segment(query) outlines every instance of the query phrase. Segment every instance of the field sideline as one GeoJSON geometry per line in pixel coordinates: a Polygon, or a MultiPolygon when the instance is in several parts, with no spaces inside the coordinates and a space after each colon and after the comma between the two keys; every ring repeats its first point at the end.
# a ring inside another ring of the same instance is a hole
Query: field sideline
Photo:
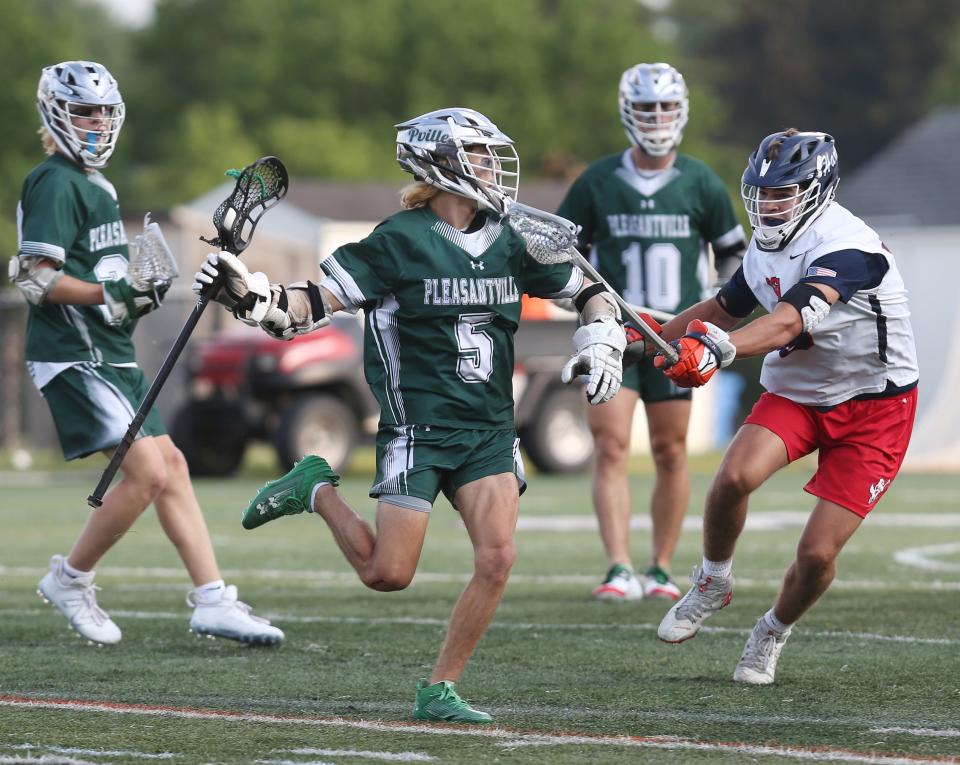
{"type": "MultiPolygon", "coordinates": [[[[286,630],[287,642],[277,650],[244,648],[225,641],[197,640],[187,632],[186,577],[153,516],[145,517],[100,566],[100,601],[125,632],[118,647],[93,649],[72,634],[61,617],[34,594],[50,554],[67,550],[86,511],[84,500],[98,477],[88,472],[2,473],[5,497],[0,506],[0,763],[264,763],[268,765],[389,762],[482,763],[728,763],[751,762],[960,763],[960,491],[953,476],[902,475],[841,557],[837,584],[794,632],[784,652],[776,686],[758,688],[737,686],[729,679],[749,629],[773,599],[813,500],[801,491],[810,465],[785,471],[758,494],[735,563],[735,599],[694,641],[674,647],[657,642],[654,630],[667,605],[659,600],[615,607],[592,604],[587,595],[604,570],[599,539],[592,526],[588,478],[534,476],[522,501],[517,564],[502,607],[460,684],[463,695],[494,715],[497,728],[413,724],[409,717],[415,680],[429,672],[450,609],[470,571],[470,546],[454,512],[442,500],[435,509],[418,576],[408,591],[383,595],[362,588],[340,557],[321,521],[308,516],[285,519],[250,533],[239,527],[239,512],[263,478],[196,482],[225,574],[244,600],[286,630]]],[[[699,516],[710,465],[705,462],[694,476],[691,512],[676,560],[682,586],[699,555],[699,516]]],[[[349,475],[342,491],[356,506],[370,509],[367,475],[349,475]]],[[[643,562],[649,535],[645,511],[635,519],[636,562],[643,562]]],[[[645,506],[651,478],[634,477],[634,496],[645,506]]]]}

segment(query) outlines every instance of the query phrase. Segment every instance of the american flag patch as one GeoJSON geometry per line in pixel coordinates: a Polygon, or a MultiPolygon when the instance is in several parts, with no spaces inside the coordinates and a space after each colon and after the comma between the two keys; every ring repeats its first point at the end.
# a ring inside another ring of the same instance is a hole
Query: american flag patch
{"type": "Polygon", "coordinates": [[[805,276],[808,277],[837,277],[837,271],[822,267],[812,266],[807,269],[805,276]]]}

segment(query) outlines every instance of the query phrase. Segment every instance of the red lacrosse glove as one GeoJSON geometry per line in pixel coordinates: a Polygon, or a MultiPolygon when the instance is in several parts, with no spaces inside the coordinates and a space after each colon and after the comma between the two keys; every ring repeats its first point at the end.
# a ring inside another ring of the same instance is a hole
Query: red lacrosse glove
{"type": "MultiPolygon", "coordinates": [[[[623,355],[623,364],[624,368],[631,366],[639,361],[647,355],[647,346],[645,338],[632,320],[627,320],[624,324],[624,329],[627,345],[623,355]]],[[[658,335],[662,335],[662,327],[651,315],[639,312],[638,316],[658,335]]]]}
{"type": "Polygon", "coordinates": [[[677,350],[679,357],[677,362],[668,366],[665,357],[657,356],[654,360],[654,365],[659,369],[679,387],[699,387],[705,384],[719,368],[729,365],[736,355],[736,347],[730,342],[728,334],[715,325],[697,320],[688,323],[686,335],[670,344],[677,350]]]}

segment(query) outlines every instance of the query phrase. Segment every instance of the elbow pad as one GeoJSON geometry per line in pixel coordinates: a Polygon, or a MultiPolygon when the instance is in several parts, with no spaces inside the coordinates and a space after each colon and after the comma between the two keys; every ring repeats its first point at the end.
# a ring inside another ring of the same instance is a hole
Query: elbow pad
{"type": "Polygon", "coordinates": [[[45,301],[47,296],[62,276],[63,272],[47,265],[37,258],[18,255],[10,259],[8,269],[9,278],[23,294],[29,303],[35,305],[42,305],[45,301]]]}
{"type": "Polygon", "coordinates": [[[803,332],[810,333],[825,319],[830,310],[831,306],[820,290],[810,284],[801,282],[790,288],[781,298],[779,302],[785,302],[794,306],[800,314],[803,324],[803,332]]]}

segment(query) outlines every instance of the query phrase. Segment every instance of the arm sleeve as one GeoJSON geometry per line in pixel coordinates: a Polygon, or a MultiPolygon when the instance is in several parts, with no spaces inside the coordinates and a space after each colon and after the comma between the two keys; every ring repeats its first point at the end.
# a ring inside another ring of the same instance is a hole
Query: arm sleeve
{"type": "Polygon", "coordinates": [[[740,318],[745,318],[756,308],[759,302],[747,283],[741,266],[721,288],[716,297],[722,308],[733,317],[740,318]]]}
{"type": "Polygon", "coordinates": [[[54,182],[54,178],[41,176],[31,187],[25,188],[18,213],[19,244],[18,253],[21,257],[36,258],[48,258],[63,264],[78,235],[81,223],[81,211],[72,188],[66,184],[54,182]]]}
{"type": "Polygon", "coordinates": [[[825,284],[837,290],[841,301],[846,302],[857,292],[878,286],[889,268],[889,264],[884,256],[878,253],[868,253],[858,250],[842,250],[824,255],[810,263],[799,282],[825,284]]]}
{"type": "Polygon", "coordinates": [[[367,304],[394,293],[395,289],[395,277],[398,273],[399,264],[396,259],[389,237],[376,230],[359,242],[344,245],[336,250],[320,264],[327,277],[320,284],[330,291],[348,311],[353,312],[367,304]]]}
{"type": "Polygon", "coordinates": [[[578,237],[578,249],[585,253],[592,245],[596,226],[595,212],[592,203],[588,184],[582,176],[573,183],[557,210],[556,214],[573,222],[581,227],[578,237]]]}

